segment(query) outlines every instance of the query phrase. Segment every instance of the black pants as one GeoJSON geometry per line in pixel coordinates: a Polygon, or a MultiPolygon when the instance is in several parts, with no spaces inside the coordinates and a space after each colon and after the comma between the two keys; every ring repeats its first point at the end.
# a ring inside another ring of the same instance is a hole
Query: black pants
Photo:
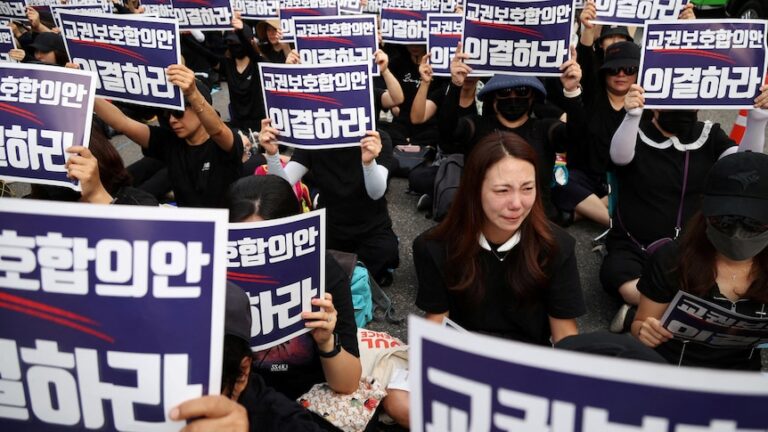
{"type": "Polygon", "coordinates": [[[361,235],[346,235],[332,229],[328,230],[327,248],[358,254],[358,260],[363,262],[377,281],[386,271],[399,267],[399,242],[390,225],[371,230],[361,235]]]}
{"type": "Polygon", "coordinates": [[[148,157],[145,157],[127,167],[133,178],[133,186],[154,195],[160,201],[172,188],[166,165],[160,160],[148,157]]]}

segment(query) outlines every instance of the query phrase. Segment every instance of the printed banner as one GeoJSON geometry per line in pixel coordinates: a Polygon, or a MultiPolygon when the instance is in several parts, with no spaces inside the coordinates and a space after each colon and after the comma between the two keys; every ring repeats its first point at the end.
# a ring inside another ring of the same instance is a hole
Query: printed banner
{"type": "Polygon", "coordinates": [[[310,331],[301,315],[303,311],[318,310],[311,305],[312,298],[324,298],[325,288],[325,210],[319,210],[290,217],[259,222],[230,224],[227,251],[228,266],[227,279],[244,289],[250,298],[253,321],[251,335],[252,351],[257,352],[275,346],[310,331]]]}
{"type": "Polygon", "coordinates": [[[259,64],[267,115],[272,121],[272,126],[280,132],[277,142],[289,146],[310,149],[320,149],[344,147],[358,147],[366,131],[375,129],[371,78],[367,61],[366,63],[336,64],[323,65],[321,69],[314,65],[259,64]]]}
{"type": "Polygon", "coordinates": [[[0,2],[0,18],[28,22],[26,14],[26,5],[25,0],[4,0],[0,2]]]}
{"type": "Polygon", "coordinates": [[[165,71],[166,66],[180,63],[180,55],[178,25],[175,20],[150,17],[142,15],[116,15],[90,16],[61,11],[62,29],[69,58],[83,69],[97,72],[99,79],[97,83],[97,96],[110,99],[156,107],[183,110],[184,106],[180,89],[168,81],[165,71]]]}
{"type": "Polygon", "coordinates": [[[762,318],[751,317],[742,315],[687,293],[679,291],[666,310],[661,320],[662,325],[680,339],[701,343],[714,348],[745,348],[768,342],[768,313],[762,318]]]}
{"type": "Polygon", "coordinates": [[[460,14],[431,14],[427,15],[428,33],[428,38],[427,45],[434,76],[450,76],[450,65],[456,51],[457,45],[461,40],[463,29],[463,16],[460,14]]]}
{"type": "Polygon", "coordinates": [[[358,15],[362,13],[363,9],[363,5],[361,0],[338,0],[339,13],[341,14],[358,15]]]}
{"type": "Polygon", "coordinates": [[[0,27],[0,61],[9,62],[13,62],[9,55],[9,51],[16,48],[12,29],[7,27],[0,27]]]}
{"type": "Polygon", "coordinates": [[[103,206],[2,198],[0,204],[0,373],[3,392],[0,401],[0,430],[7,431],[179,431],[185,422],[173,422],[166,416],[173,407],[187,399],[220,392],[224,328],[225,290],[224,252],[227,212],[222,210],[153,208],[133,206],[103,206]]]}
{"type": "Polygon", "coordinates": [[[767,430],[768,422],[764,409],[768,401],[768,376],[753,372],[739,372],[675,367],[552,349],[475,334],[459,332],[411,315],[409,319],[410,426],[412,432],[435,431],[558,431],[581,432],[636,431],[650,432],[749,431],[767,430]]]}
{"type": "Polygon", "coordinates": [[[647,23],[645,41],[640,64],[640,83],[645,90],[645,108],[713,109],[718,108],[741,109],[751,109],[766,74],[767,56],[766,39],[768,32],[768,20],[683,20],[672,23],[655,21],[647,23]]]}
{"type": "Polygon", "coordinates": [[[279,13],[282,32],[282,43],[295,43],[294,17],[305,16],[326,17],[339,15],[339,12],[337,0],[280,0],[279,13]]]}
{"type": "Polygon", "coordinates": [[[455,0],[381,0],[381,29],[383,41],[387,43],[398,44],[426,44],[428,38],[427,15],[431,13],[453,13],[455,9],[455,0]]]}
{"type": "Polygon", "coordinates": [[[52,66],[15,63],[8,62],[0,64],[0,152],[0,178],[9,181],[18,181],[67,187],[79,191],[80,185],[67,178],[65,165],[68,158],[65,149],[74,145],[88,146],[91,129],[91,117],[96,77],[90,72],[52,66]]]}
{"type": "Polygon", "coordinates": [[[574,8],[581,9],[583,9],[585,5],[585,0],[574,0],[573,3],[574,8]]]}
{"type": "Polygon", "coordinates": [[[241,19],[256,20],[279,19],[279,0],[233,0],[234,9],[241,11],[241,19]]]}
{"type": "Polygon", "coordinates": [[[596,19],[592,22],[599,24],[632,26],[643,26],[645,22],[650,20],[671,21],[677,20],[679,15],[690,0],[596,0],[596,19]]]}
{"type": "Polygon", "coordinates": [[[364,13],[371,14],[380,14],[381,10],[381,4],[382,0],[368,0],[367,5],[366,5],[362,8],[362,12],[364,13]]]}
{"type": "Polygon", "coordinates": [[[570,0],[467,0],[464,18],[463,50],[470,56],[465,62],[477,73],[501,73],[537,76],[560,76],[559,66],[569,59],[569,48],[574,11],[570,0]]]}
{"type": "Polygon", "coordinates": [[[141,4],[145,9],[144,13],[148,15],[152,15],[161,18],[166,18],[175,19],[176,16],[174,11],[173,4],[173,0],[142,0],[141,4]]]}
{"type": "Polygon", "coordinates": [[[173,8],[181,31],[195,30],[206,31],[228,31],[232,29],[231,22],[233,15],[230,0],[173,0],[173,8]]]}
{"type": "Polygon", "coordinates": [[[294,21],[296,46],[303,64],[316,64],[365,62],[370,62],[373,75],[379,75],[379,70],[373,56],[374,52],[378,50],[376,16],[362,16],[304,17],[294,17],[294,21]]]}
{"type": "Polygon", "coordinates": [[[72,5],[69,4],[65,5],[53,5],[49,6],[52,17],[57,27],[61,28],[62,26],[60,19],[60,12],[71,12],[81,14],[94,15],[109,13],[111,12],[105,12],[101,4],[77,5],[72,5]]]}

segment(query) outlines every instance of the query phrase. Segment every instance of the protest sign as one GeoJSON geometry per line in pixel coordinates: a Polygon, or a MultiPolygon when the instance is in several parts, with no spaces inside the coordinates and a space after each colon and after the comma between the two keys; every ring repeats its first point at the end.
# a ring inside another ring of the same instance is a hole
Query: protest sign
{"type": "Polygon", "coordinates": [[[427,15],[431,13],[453,13],[455,9],[455,0],[381,0],[381,29],[383,41],[387,43],[398,44],[426,44],[428,36],[427,15]]]}
{"type": "Polygon", "coordinates": [[[363,6],[362,11],[363,13],[372,14],[380,14],[381,8],[381,1],[383,0],[368,0],[367,5],[363,6]]]}
{"type": "Polygon", "coordinates": [[[369,15],[368,16],[294,17],[294,21],[296,46],[303,64],[317,64],[363,62],[370,62],[372,75],[379,75],[378,65],[374,61],[374,53],[378,48],[376,17],[369,15]]]}
{"type": "Polygon", "coordinates": [[[35,65],[15,63],[1,63],[0,68],[0,128],[0,178],[9,181],[18,181],[66,187],[80,191],[79,184],[68,179],[65,165],[68,158],[65,149],[74,145],[88,146],[91,130],[91,117],[95,87],[95,75],[89,72],[46,65],[35,65]]]}
{"type": "Polygon", "coordinates": [[[62,30],[69,58],[83,69],[98,73],[97,95],[105,98],[156,107],[183,110],[184,106],[180,89],[168,81],[165,71],[166,66],[180,63],[180,54],[178,26],[175,20],[135,15],[112,15],[92,16],[61,11],[62,30]]]}
{"type": "Polygon", "coordinates": [[[767,55],[766,38],[768,31],[768,21],[762,20],[688,20],[673,22],[647,22],[645,41],[640,64],[639,84],[644,88],[645,108],[710,109],[714,108],[751,109],[766,74],[767,55]]]}
{"type": "Polygon", "coordinates": [[[26,14],[26,7],[25,0],[5,0],[0,2],[0,18],[23,21],[24,22],[28,22],[26,14]]]}
{"type": "Polygon", "coordinates": [[[176,16],[174,11],[173,4],[172,0],[142,0],[141,4],[145,9],[144,13],[148,15],[152,15],[161,18],[166,18],[175,19],[176,16]]]}
{"type": "Polygon", "coordinates": [[[6,62],[13,61],[9,55],[9,51],[16,48],[12,29],[7,27],[0,27],[0,61],[4,61],[6,62]]]}
{"type": "Polygon", "coordinates": [[[256,352],[278,345],[310,331],[301,315],[302,311],[320,310],[311,306],[311,299],[325,297],[325,210],[321,210],[289,217],[258,222],[230,224],[227,248],[228,269],[227,278],[245,290],[250,299],[253,322],[251,334],[251,348],[256,352]]]}
{"type": "Polygon", "coordinates": [[[768,312],[761,318],[746,316],[734,312],[680,290],[669,305],[661,319],[661,324],[678,338],[707,345],[714,348],[748,348],[768,341],[768,312]]]}
{"type": "Polygon", "coordinates": [[[230,0],[173,0],[173,8],[181,31],[195,30],[206,31],[227,31],[232,29],[231,22],[233,16],[231,3],[230,0]]]}
{"type": "Polygon", "coordinates": [[[288,43],[293,43],[295,35],[294,24],[293,18],[301,16],[335,16],[339,14],[338,5],[337,0],[280,0],[279,12],[282,35],[281,42],[288,43]]]}
{"type": "Polygon", "coordinates": [[[653,20],[672,21],[677,20],[679,15],[690,0],[596,0],[595,4],[596,8],[596,19],[591,22],[606,25],[643,26],[646,21],[653,20]]]}
{"type": "Polygon", "coordinates": [[[49,6],[51,14],[57,27],[61,28],[60,15],[58,14],[62,11],[88,15],[101,14],[105,13],[105,12],[101,4],[75,5],[66,4],[68,5],[53,5],[49,6]]]}
{"type": "Polygon", "coordinates": [[[450,76],[450,64],[456,52],[457,45],[461,40],[463,29],[463,16],[460,14],[435,14],[431,13],[427,15],[428,35],[427,48],[430,55],[430,64],[432,67],[434,76],[450,76]]]}
{"type": "Polygon", "coordinates": [[[259,64],[260,74],[267,115],[272,121],[271,125],[279,131],[278,142],[289,146],[310,149],[320,149],[359,146],[361,138],[370,130],[375,130],[371,77],[368,63],[359,62],[347,64],[327,64],[320,69],[315,65],[259,64]]]}
{"type": "Polygon", "coordinates": [[[279,0],[233,0],[234,9],[241,11],[241,19],[254,20],[258,20],[279,19],[279,0]]]}
{"type": "Polygon", "coordinates": [[[363,9],[363,5],[361,0],[338,0],[339,13],[341,14],[358,15],[362,13],[363,9]]]}
{"type": "Polygon", "coordinates": [[[410,431],[488,431],[495,430],[593,432],[624,431],[660,432],[677,431],[764,431],[768,426],[764,408],[768,402],[768,377],[757,373],[685,368],[571,352],[456,331],[411,315],[409,322],[410,431]]]}
{"type": "Polygon", "coordinates": [[[581,9],[583,9],[585,5],[585,0],[574,0],[573,4],[574,8],[581,9]]]}
{"type": "Polygon", "coordinates": [[[537,76],[560,76],[559,66],[568,60],[574,10],[570,0],[545,0],[519,1],[497,0],[467,0],[464,18],[463,51],[469,56],[465,63],[470,65],[476,73],[502,73],[537,76]]]}
{"type": "Polygon", "coordinates": [[[0,204],[0,374],[3,391],[0,400],[0,431],[70,431],[93,430],[124,431],[179,431],[185,422],[173,422],[166,416],[174,406],[188,399],[220,392],[224,330],[226,211],[206,209],[174,209],[131,206],[103,206],[2,198],[0,204]]]}

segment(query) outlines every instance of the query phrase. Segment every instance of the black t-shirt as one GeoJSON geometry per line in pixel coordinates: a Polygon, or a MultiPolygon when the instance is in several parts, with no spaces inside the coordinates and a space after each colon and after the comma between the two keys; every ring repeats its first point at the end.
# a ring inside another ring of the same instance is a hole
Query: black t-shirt
{"type": "MultiPolygon", "coordinates": [[[[673,339],[658,346],[655,350],[672,364],[678,364],[682,352],[682,364],[686,366],[706,367],[724,369],[761,370],[761,357],[758,350],[735,348],[714,348],[701,344],[692,342],[688,343],[683,353],[683,343],[678,339],[673,339]]],[[[670,303],[680,289],[679,282],[679,274],[676,270],[679,257],[679,243],[671,242],[661,248],[652,255],[647,267],[638,283],[638,290],[646,297],[654,302],[663,304],[670,303]]],[[[703,299],[710,302],[743,315],[759,317],[757,313],[765,308],[763,304],[747,299],[742,299],[733,303],[720,292],[719,287],[715,284],[703,299]]]]}
{"type": "Polygon", "coordinates": [[[222,207],[221,201],[231,183],[239,179],[242,165],[243,145],[241,138],[235,131],[232,132],[234,137],[233,147],[229,152],[225,152],[210,138],[202,144],[194,146],[187,144],[186,140],[177,137],[173,131],[159,127],[150,126],[150,136],[148,146],[143,151],[144,155],[158,159],[165,162],[177,204],[183,207],[222,207]]]}
{"type": "MultiPolygon", "coordinates": [[[[311,174],[315,185],[319,190],[318,206],[327,209],[327,233],[330,238],[345,239],[367,233],[374,229],[391,226],[391,221],[388,214],[386,198],[373,200],[366,191],[362,166],[361,151],[359,147],[319,150],[311,150],[295,149],[292,160],[306,167],[311,174]]],[[[389,170],[392,162],[392,149],[387,140],[383,140],[381,153],[375,161],[389,170]]]]}
{"type": "Polygon", "coordinates": [[[221,66],[227,81],[231,107],[231,125],[242,129],[247,132],[249,128],[255,131],[260,130],[260,121],[266,117],[261,85],[256,58],[252,57],[250,62],[241,73],[237,71],[236,60],[229,58],[223,60],[221,66]]]}
{"type": "Polygon", "coordinates": [[[484,281],[485,295],[478,307],[468,311],[461,305],[464,300],[461,295],[449,290],[445,278],[446,253],[445,242],[427,239],[428,232],[422,234],[414,241],[413,254],[418,280],[416,306],[428,313],[440,313],[449,312],[450,318],[468,330],[495,335],[514,340],[542,345],[550,345],[551,331],[548,318],[569,319],[579,317],[586,312],[581,289],[574,248],[575,240],[561,228],[550,223],[558,249],[545,271],[551,278],[546,286],[541,287],[540,301],[522,308],[510,294],[506,279],[506,264],[520,259],[520,245],[515,246],[502,263],[491,252],[481,248],[480,257],[484,281]]]}
{"type": "Polygon", "coordinates": [[[238,401],[247,411],[249,422],[249,430],[255,432],[278,432],[289,431],[306,432],[321,431],[320,427],[315,423],[310,413],[294,401],[289,399],[283,394],[267,386],[258,374],[252,373],[249,379],[249,384],[242,393],[238,401]]]}
{"type": "MultiPolygon", "coordinates": [[[[628,165],[616,167],[618,186],[618,228],[629,232],[637,241],[646,246],[656,240],[667,237],[672,239],[679,209],[683,183],[685,154],[662,135],[650,120],[642,120],[640,126],[633,159],[628,165]]],[[[707,173],[723,152],[734,144],[717,124],[711,124],[711,129],[707,134],[705,123],[697,123],[694,136],[707,139],[702,143],[692,140],[690,144],[683,143],[682,147],[687,148],[690,155],[688,174],[681,223],[684,228],[686,222],[700,207],[700,199],[707,173]]]]}
{"type": "MultiPolygon", "coordinates": [[[[253,369],[263,377],[268,386],[272,387],[294,400],[306,392],[315,384],[326,382],[323,370],[314,340],[309,332],[279,345],[254,354],[253,369]]],[[[335,331],[339,335],[341,346],[352,355],[359,357],[357,338],[357,331],[349,279],[337,262],[330,254],[326,253],[326,262],[325,275],[326,291],[332,295],[334,305],[338,314],[335,331]]]]}

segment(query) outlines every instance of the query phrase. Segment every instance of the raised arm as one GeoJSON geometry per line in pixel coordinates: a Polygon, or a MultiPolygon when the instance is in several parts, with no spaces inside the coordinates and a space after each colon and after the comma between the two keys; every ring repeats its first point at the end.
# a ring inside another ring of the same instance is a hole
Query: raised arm
{"type": "Polygon", "coordinates": [[[750,111],[747,118],[746,129],[740,145],[739,146],[739,151],[752,151],[761,153],[764,151],[765,139],[766,125],[768,125],[768,85],[765,85],[760,88],[761,94],[755,100],[754,109],[750,111]]]}
{"type": "Polygon", "coordinates": [[[388,56],[383,50],[379,49],[374,54],[375,61],[379,67],[380,75],[385,83],[387,91],[381,96],[381,104],[382,108],[387,109],[397,106],[403,103],[405,99],[401,85],[397,79],[388,68],[388,56]]]}
{"type": "Polygon", "coordinates": [[[286,164],[284,169],[280,159],[279,148],[277,142],[279,131],[271,126],[271,119],[262,119],[261,125],[261,129],[258,135],[259,144],[265,149],[269,174],[281,177],[292,185],[301,179],[308,171],[306,167],[296,162],[291,161],[286,164]]]}
{"type": "Polygon", "coordinates": [[[361,141],[361,156],[363,167],[364,181],[367,193],[371,199],[376,200],[380,198],[385,194],[388,171],[385,167],[377,164],[376,159],[380,154],[382,150],[382,145],[380,135],[377,131],[367,131],[366,135],[361,141]]]}
{"type": "Polygon", "coordinates": [[[412,124],[420,124],[424,123],[434,116],[437,110],[437,106],[427,98],[429,91],[430,85],[433,80],[433,71],[429,61],[429,52],[422,57],[419,67],[420,79],[420,84],[413,101],[410,116],[410,120],[412,124]]]}
{"type": "Polygon", "coordinates": [[[232,131],[221,119],[215,110],[198,90],[196,84],[194,73],[192,70],[183,65],[175,64],[168,67],[167,70],[169,81],[179,87],[184,95],[192,110],[199,119],[206,131],[217,145],[224,151],[229,152],[233,149],[234,143],[234,135],[232,131]]]}
{"type": "Polygon", "coordinates": [[[625,97],[625,103],[624,107],[627,113],[624,118],[621,124],[613,136],[610,147],[610,156],[613,163],[621,166],[629,164],[634,159],[635,151],[636,141],[643,110],[644,103],[643,88],[634,83],[625,97]]]}

